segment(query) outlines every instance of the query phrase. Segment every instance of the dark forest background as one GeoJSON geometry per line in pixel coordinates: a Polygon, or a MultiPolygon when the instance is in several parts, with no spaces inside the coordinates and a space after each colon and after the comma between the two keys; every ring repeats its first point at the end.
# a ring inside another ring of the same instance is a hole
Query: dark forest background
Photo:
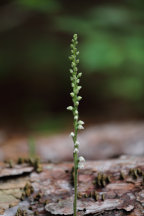
{"type": "Polygon", "coordinates": [[[93,0],[89,1],[81,0],[76,1],[60,0],[1,0],[0,3],[0,128],[5,128],[9,130],[18,130],[55,131],[66,127],[69,122],[72,122],[72,116],[66,111],[66,107],[71,104],[71,99],[69,96],[70,89],[69,72],[70,63],[68,59],[70,52],[69,44],[74,33],[79,34],[80,66],[80,71],[84,72],[81,82],[83,87],[81,91],[83,98],[80,107],[80,112],[86,122],[89,123],[118,120],[143,120],[144,116],[144,0],[93,0]]]}

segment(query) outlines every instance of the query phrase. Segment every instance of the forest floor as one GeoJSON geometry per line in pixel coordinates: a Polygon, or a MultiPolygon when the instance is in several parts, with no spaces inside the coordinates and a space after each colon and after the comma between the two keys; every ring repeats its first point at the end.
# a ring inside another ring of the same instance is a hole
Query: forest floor
{"type": "MultiPolygon", "coordinates": [[[[78,215],[88,215],[119,216],[129,215],[130,216],[144,216],[144,127],[144,123],[131,122],[129,123],[120,123],[102,124],[95,126],[89,127],[79,135],[80,145],[80,154],[86,158],[85,169],[79,171],[78,206],[78,215]]],[[[73,168],[72,157],[73,145],[69,136],[65,133],[48,136],[44,136],[36,135],[34,146],[36,153],[40,158],[41,162],[36,159],[30,160],[30,153],[31,153],[28,136],[11,136],[1,133],[0,138],[0,216],[37,215],[43,216],[50,215],[72,215],[73,185],[73,168]]]]}

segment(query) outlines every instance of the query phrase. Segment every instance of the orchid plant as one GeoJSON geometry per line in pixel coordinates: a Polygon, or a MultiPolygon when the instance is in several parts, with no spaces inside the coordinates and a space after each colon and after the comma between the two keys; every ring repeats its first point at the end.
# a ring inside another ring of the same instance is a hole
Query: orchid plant
{"type": "Polygon", "coordinates": [[[79,58],[78,59],[79,52],[77,48],[78,41],[78,37],[77,34],[74,34],[73,37],[71,45],[70,44],[71,50],[71,55],[69,58],[71,62],[70,76],[72,91],[70,94],[70,95],[72,98],[73,106],[68,106],[67,109],[68,110],[72,111],[74,119],[74,132],[71,132],[70,135],[72,137],[74,145],[73,155],[74,163],[74,197],[73,208],[74,216],[76,216],[77,212],[77,196],[78,176],[78,168],[83,168],[84,166],[85,159],[81,155],[79,158],[79,146],[80,144],[77,138],[78,132],[78,130],[84,129],[83,124],[84,126],[84,122],[81,120],[79,120],[79,114],[78,109],[79,103],[82,98],[83,97],[79,96],[79,92],[82,87],[82,86],[79,85],[80,81],[80,78],[82,75],[81,71],[79,74],[78,70],[79,58]]]}

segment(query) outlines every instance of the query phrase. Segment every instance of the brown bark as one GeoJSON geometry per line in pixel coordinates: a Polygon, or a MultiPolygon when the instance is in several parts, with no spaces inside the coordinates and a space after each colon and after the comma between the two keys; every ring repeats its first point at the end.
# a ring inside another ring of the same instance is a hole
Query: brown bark
{"type": "MultiPolygon", "coordinates": [[[[102,161],[88,161],[85,165],[85,169],[79,171],[78,204],[78,215],[92,215],[115,216],[123,216],[127,215],[132,216],[140,216],[144,215],[144,158],[142,157],[122,156],[122,158],[102,161]]],[[[15,215],[18,208],[26,210],[27,215],[32,215],[37,213],[39,215],[71,215],[73,211],[72,210],[73,195],[72,174],[71,172],[73,164],[71,163],[63,163],[55,164],[49,163],[47,164],[43,164],[43,171],[39,173],[34,172],[33,168],[28,166],[27,164],[20,165],[16,165],[12,168],[9,168],[2,164],[1,163],[0,176],[0,215],[9,216],[15,215]],[[25,200],[21,201],[21,197],[25,200]]]]}

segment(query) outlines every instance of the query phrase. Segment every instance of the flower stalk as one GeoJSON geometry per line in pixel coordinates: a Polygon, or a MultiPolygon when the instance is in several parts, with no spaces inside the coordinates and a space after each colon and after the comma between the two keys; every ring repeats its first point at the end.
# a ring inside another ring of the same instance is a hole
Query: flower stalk
{"type": "Polygon", "coordinates": [[[76,216],[77,212],[77,196],[78,178],[78,168],[83,168],[83,163],[85,160],[82,156],[80,157],[78,156],[79,152],[79,141],[77,140],[78,130],[84,129],[83,125],[84,123],[83,121],[79,120],[79,114],[78,110],[79,102],[82,98],[83,97],[79,96],[79,92],[82,87],[79,84],[82,73],[79,73],[78,71],[79,57],[78,59],[79,52],[77,49],[78,39],[77,34],[74,34],[73,37],[71,45],[70,44],[71,50],[71,55],[69,58],[71,62],[70,76],[72,91],[70,94],[70,95],[72,98],[73,106],[68,106],[67,109],[68,110],[72,111],[74,119],[74,132],[71,132],[70,134],[73,140],[74,146],[73,154],[74,164],[74,195],[73,208],[73,212],[74,216],[76,216]]]}

